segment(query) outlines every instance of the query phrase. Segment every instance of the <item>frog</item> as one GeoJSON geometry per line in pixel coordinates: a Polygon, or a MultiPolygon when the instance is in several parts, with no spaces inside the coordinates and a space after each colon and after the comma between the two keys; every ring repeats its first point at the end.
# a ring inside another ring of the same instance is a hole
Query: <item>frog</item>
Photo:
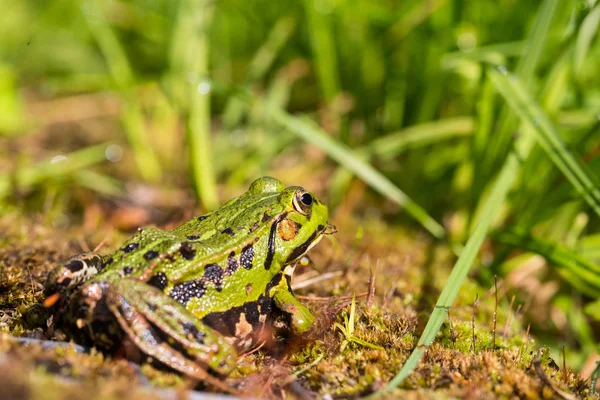
{"type": "Polygon", "coordinates": [[[299,186],[286,186],[276,178],[263,177],[254,181],[245,193],[229,201],[214,211],[193,218],[172,230],[162,230],[151,227],[140,229],[112,254],[102,255],[97,252],[85,252],[71,257],[50,272],[45,287],[45,306],[56,310],[53,323],[78,343],[93,345],[104,351],[116,351],[125,339],[142,353],[183,374],[230,392],[221,379],[236,369],[237,354],[256,345],[277,321],[294,335],[307,334],[315,325],[315,315],[297,299],[291,288],[291,279],[300,259],[326,235],[336,231],[328,221],[328,207],[314,194],[299,186]]]}

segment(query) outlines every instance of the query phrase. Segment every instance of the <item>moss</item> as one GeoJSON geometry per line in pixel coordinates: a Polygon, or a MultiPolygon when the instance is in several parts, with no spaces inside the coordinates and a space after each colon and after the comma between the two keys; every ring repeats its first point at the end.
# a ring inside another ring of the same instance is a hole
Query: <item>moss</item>
{"type": "MultiPolygon", "coordinates": [[[[364,297],[358,297],[354,336],[385,349],[378,350],[351,343],[341,352],[342,333],[331,325],[337,319],[343,326],[344,302],[334,300],[325,304],[318,299],[306,302],[321,316],[322,333],[303,344],[295,343],[276,355],[261,351],[239,357],[237,370],[229,377],[230,383],[257,397],[303,396],[307,393],[330,394],[336,396],[361,396],[382,388],[400,369],[415,345],[452,265],[452,258],[445,248],[411,238],[402,231],[390,229],[377,222],[365,222],[363,239],[356,241],[356,222],[350,220],[341,222],[336,246],[320,245],[311,256],[314,266],[322,273],[343,270],[342,279],[319,281],[298,293],[310,297],[328,297],[336,294],[349,295],[366,291],[371,271],[378,266],[375,284],[375,296],[368,308],[364,297]]],[[[471,280],[453,308],[448,319],[417,369],[390,397],[405,396],[432,398],[462,397],[473,398],[551,398],[557,395],[544,384],[534,368],[534,360],[537,350],[506,302],[498,304],[495,349],[493,329],[494,298],[471,280]],[[473,312],[474,293],[480,293],[477,306],[473,312]],[[473,349],[473,314],[476,345],[473,349]]],[[[140,378],[125,360],[106,357],[99,353],[78,354],[71,348],[48,350],[37,348],[24,348],[5,339],[0,342],[0,375],[15,376],[7,390],[11,393],[44,399],[50,387],[77,398],[112,397],[130,397],[139,390],[147,395],[147,389],[140,386],[140,378]],[[80,383],[64,389],[62,379],[80,383]],[[7,365],[15,365],[19,368],[7,370],[7,365]]],[[[44,329],[31,327],[23,316],[31,305],[43,299],[43,283],[48,272],[59,260],[79,251],[76,240],[64,240],[79,235],[77,231],[60,232],[43,228],[27,220],[0,221],[0,225],[7,233],[0,248],[0,330],[15,336],[28,335],[40,337],[44,329]]],[[[587,383],[570,370],[565,384],[561,373],[545,351],[541,368],[555,385],[580,397],[588,396],[587,383]]],[[[141,370],[154,386],[189,388],[191,383],[179,375],[146,364],[141,370]]],[[[107,246],[117,247],[122,237],[115,236],[107,246]]],[[[299,272],[294,281],[305,278],[299,272]]],[[[106,236],[106,232],[96,232],[99,237],[106,236]]]]}

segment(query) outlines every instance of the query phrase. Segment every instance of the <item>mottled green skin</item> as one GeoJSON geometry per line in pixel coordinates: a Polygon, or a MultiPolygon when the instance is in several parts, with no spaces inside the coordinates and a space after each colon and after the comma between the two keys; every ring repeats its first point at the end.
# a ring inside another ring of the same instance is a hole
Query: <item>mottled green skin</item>
{"type": "Polygon", "coordinates": [[[200,298],[193,298],[186,307],[198,318],[202,318],[211,312],[227,310],[232,307],[251,301],[257,300],[273,277],[281,271],[289,254],[299,245],[303,243],[321,226],[321,230],[327,226],[328,207],[319,202],[314,204],[310,220],[293,210],[292,197],[298,188],[293,186],[287,189],[278,181],[266,181],[271,184],[266,186],[264,178],[255,182],[246,193],[230,201],[201,221],[196,217],[173,230],[166,232],[156,229],[143,229],[124,244],[138,243],[140,248],[129,254],[121,250],[113,255],[114,262],[98,278],[111,274],[119,274],[126,266],[132,266],[134,271],[130,276],[135,278],[147,273],[150,263],[142,256],[151,250],[172,256],[158,260],[152,265],[153,275],[159,272],[165,272],[169,284],[164,290],[166,294],[178,283],[201,278],[206,265],[215,263],[226,269],[228,256],[232,251],[239,255],[244,246],[253,243],[254,256],[251,269],[239,268],[230,276],[224,277],[221,291],[217,291],[214,284],[209,284],[206,293],[200,298]],[[268,270],[264,268],[270,230],[275,219],[285,211],[289,211],[287,218],[302,224],[296,237],[286,242],[276,235],[275,244],[275,253],[271,266],[268,270]],[[196,256],[191,260],[184,259],[179,250],[183,241],[190,243],[197,252],[196,256]],[[253,286],[252,293],[246,294],[245,287],[250,282],[253,286]],[[265,212],[269,217],[267,221],[262,221],[265,212]],[[228,227],[234,234],[223,233],[228,227]],[[195,236],[199,238],[191,241],[187,238],[195,236]],[[259,226],[251,231],[254,224],[259,226]]]}
{"type": "Polygon", "coordinates": [[[272,321],[270,313],[288,314],[289,326],[295,334],[310,330],[314,318],[308,309],[297,301],[289,287],[293,263],[320,240],[327,227],[328,209],[315,196],[298,187],[285,187],[277,179],[265,177],[255,181],[246,193],[230,201],[212,213],[191,220],[171,231],[148,228],[139,231],[115,253],[109,256],[86,253],[74,257],[53,272],[48,278],[47,293],[59,292],[66,295],[62,321],[73,330],[83,332],[94,341],[112,344],[119,339],[117,324],[110,324],[111,315],[117,319],[120,327],[140,349],[190,376],[198,373],[189,371],[194,367],[186,364],[190,359],[206,368],[225,374],[234,367],[235,353],[229,344],[237,340],[224,340],[223,334],[245,340],[237,347],[248,347],[256,337],[257,328],[272,321]],[[199,320],[203,320],[222,332],[216,332],[199,320]],[[193,336],[201,336],[201,340],[193,340],[193,336]]]}

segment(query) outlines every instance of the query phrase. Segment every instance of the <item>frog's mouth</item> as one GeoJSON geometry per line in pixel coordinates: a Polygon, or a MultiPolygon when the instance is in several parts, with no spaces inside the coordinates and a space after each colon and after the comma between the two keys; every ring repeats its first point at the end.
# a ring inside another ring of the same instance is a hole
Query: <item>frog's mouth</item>
{"type": "Polygon", "coordinates": [[[322,238],[326,235],[330,235],[336,233],[337,231],[334,225],[328,224],[326,227],[319,226],[320,229],[316,230],[307,240],[296,248],[294,250],[287,259],[285,264],[289,264],[299,260],[303,256],[319,243],[322,238]]]}

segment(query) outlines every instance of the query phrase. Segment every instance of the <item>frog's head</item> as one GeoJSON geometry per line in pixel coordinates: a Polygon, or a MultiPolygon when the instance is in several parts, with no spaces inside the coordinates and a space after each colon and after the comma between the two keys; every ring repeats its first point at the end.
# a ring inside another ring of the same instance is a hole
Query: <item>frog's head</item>
{"type": "Polygon", "coordinates": [[[301,187],[295,186],[284,188],[280,182],[272,178],[262,178],[253,185],[260,185],[263,191],[280,192],[276,199],[277,205],[272,208],[280,210],[271,222],[267,256],[270,253],[279,260],[279,265],[283,266],[292,263],[297,260],[319,242],[323,235],[333,232],[333,227],[328,224],[328,209],[317,196],[301,187]],[[264,190],[267,186],[269,190],[264,190]]]}

